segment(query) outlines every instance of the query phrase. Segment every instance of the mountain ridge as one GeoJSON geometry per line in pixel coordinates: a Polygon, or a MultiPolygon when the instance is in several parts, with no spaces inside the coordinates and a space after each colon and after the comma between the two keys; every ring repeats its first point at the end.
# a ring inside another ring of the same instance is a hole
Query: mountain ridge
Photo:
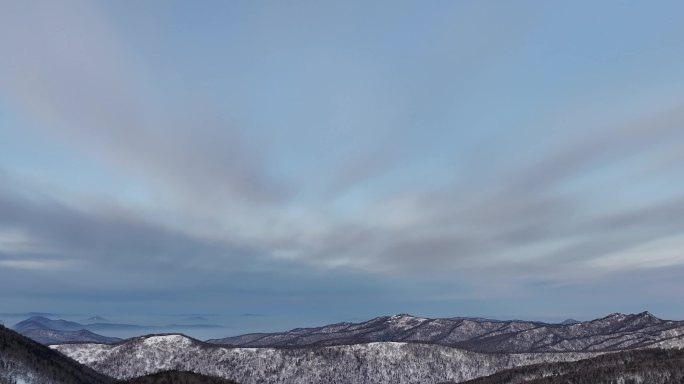
{"type": "Polygon", "coordinates": [[[85,329],[82,324],[77,323],[60,319],[54,320],[41,316],[33,316],[14,325],[13,329],[19,333],[36,341],[45,345],[66,343],[81,342],[113,343],[123,340],[119,338],[104,336],[85,329]]]}
{"type": "MultiPolygon", "coordinates": [[[[220,328],[223,326],[208,324],[170,324],[162,326],[148,326],[140,325],[111,323],[107,322],[83,324],[77,322],[60,319],[53,319],[40,315],[34,315],[14,325],[12,328],[22,334],[46,345],[66,343],[76,343],[81,342],[88,343],[92,342],[99,343],[115,343],[121,341],[122,338],[106,336],[95,333],[95,331],[102,332],[126,330],[137,331],[149,331],[159,330],[167,328],[171,329],[214,328],[220,328]]],[[[92,317],[94,318],[103,319],[99,317],[92,317]]]]}
{"type": "Polygon", "coordinates": [[[593,358],[618,351],[638,351],[648,348],[684,348],[684,322],[660,319],[646,312],[636,314],[612,314],[593,320],[571,324],[552,324],[540,322],[478,320],[459,318],[431,319],[403,314],[380,317],[359,323],[337,323],[321,327],[299,328],[276,334],[263,333],[238,336],[245,346],[225,345],[201,341],[180,333],[156,334],[132,338],[112,345],[96,344],[76,344],[54,345],[53,348],[102,373],[123,380],[139,375],[150,374],[166,370],[188,371],[232,380],[245,384],[339,383],[356,384],[405,384],[467,381],[506,370],[535,364],[569,362],[593,358]],[[456,341],[457,347],[440,344],[440,336],[456,341]],[[274,342],[278,347],[263,346],[274,342]]]}
{"type": "Polygon", "coordinates": [[[393,342],[378,342],[365,344],[289,349],[261,348],[234,348],[204,343],[180,334],[169,334],[134,338],[114,345],[94,344],[79,344],[55,345],[51,347],[104,374],[123,380],[127,380],[137,375],[148,375],[167,370],[190,371],[201,374],[220,377],[245,384],[287,384],[298,383],[319,384],[336,383],[359,384],[387,384],[431,383],[450,380],[462,381],[494,373],[500,370],[518,366],[553,361],[572,361],[595,356],[599,353],[484,354],[439,345],[393,342]]]}
{"type": "Polygon", "coordinates": [[[461,348],[478,352],[494,353],[610,351],[638,348],[684,336],[684,321],[662,320],[645,311],[637,314],[614,313],[597,319],[581,322],[546,323],[537,321],[504,320],[458,317],[430,319],[406,314],[377,317],[366,322],[354,323],[343,322],[318,327],[298,328],[283,332],[263,333],[253,333],[216,339],[208,339],[207,343],[237,347],[301,348],[300,347],[346,345],[386,341],[433,344],[461,348]]]}

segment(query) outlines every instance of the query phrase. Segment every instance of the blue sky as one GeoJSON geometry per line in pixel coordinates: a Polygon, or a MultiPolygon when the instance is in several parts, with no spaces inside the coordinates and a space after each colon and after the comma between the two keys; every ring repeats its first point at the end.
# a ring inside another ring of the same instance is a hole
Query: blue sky
{"type": "Polygon", "coordinates": [[[0,4],[0,299],[5,313],[43,311],[74,315],[97,314],[152,321],[190,313],[210,314],[234,333],[362,319],[403,312],[426,316],[480,316],[558,320],[648,310],[661,317],[684,318],[684,172],[684,37],[683,2],[561,1],[306,2],[18,1],[0,4]]]}

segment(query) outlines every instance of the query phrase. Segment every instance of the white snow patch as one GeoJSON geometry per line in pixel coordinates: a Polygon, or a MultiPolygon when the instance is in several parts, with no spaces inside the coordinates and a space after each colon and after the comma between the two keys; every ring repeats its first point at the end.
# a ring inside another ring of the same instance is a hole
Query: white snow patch
{"type": "Polygon", "coordinates": [[[158,346],[162,345],[165,346],[172,345],[182,347],[190,346],[193,341],[183,335],[175,334],[173,335],[169,335],[151,336],[146,338],[143,342],[146,346],[158,346]]]}

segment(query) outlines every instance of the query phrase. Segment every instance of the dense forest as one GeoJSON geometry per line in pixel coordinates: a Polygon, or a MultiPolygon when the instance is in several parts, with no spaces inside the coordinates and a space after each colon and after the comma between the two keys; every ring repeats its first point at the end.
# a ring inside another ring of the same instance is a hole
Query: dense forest
{"type": "Polygon", "coordinates": [[[676,349],[649,349],[647,350],[637,350],[608,354],[589,359],[572,362],[546,363],[510,369],[488,376],[468,381],[462,384],[594,384],[684,384],[684,350],[676,349]]]}
{"type": "Polygon", "coordinates": [[[0,384],[31,383],[80,384],[112,384],[116,381],[95,371],[63,355],[0,325],[0,384]]]}
{"type": "Polygon", "coordinates": [[[208,376],[190,372],[180,371],[165,371],[154,374],[136,378],[126,381],[125,384],[237,384],[233,381],[216,377],[208,376]]]}

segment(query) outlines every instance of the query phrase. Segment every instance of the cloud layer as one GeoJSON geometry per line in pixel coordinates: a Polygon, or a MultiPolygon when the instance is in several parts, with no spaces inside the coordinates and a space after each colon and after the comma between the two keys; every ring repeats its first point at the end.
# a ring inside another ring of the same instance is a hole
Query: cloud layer
{"type": "Polygon", "coordinates": [[[191,311],[213,313],[227,302],[236,314],[298,311],[322,316],[336,299],[339,308],[363,317],[381,310],[449,315],[512,314],[516,309],[550,317],[559,313],[558,299],[586,313],[614,311],[601,308],[626,290],[634,290],[635,302],[618,301],[619,310],[666,304],[638,290],[654,284],[667,291],[680,289],[684,224],[684,129],[682,28],[667,15],[677,14],[677,2],[660,9],[596,6],[588,15],[583,6],[524,4],[518,10],[499,5],[434,4],[434,9],[413,4],[280,5],[214,4],[185,10],[186,5],[151,3],[124,9],[115,4],[71,1],[61,3],[5,2],[0,10],[0,77],[0,288],[19,297],[8,311],[63,310],[59,308],[34,308],[58,297],[61,306],[107,301],[133,312],[141,310],[134,296],[161,311],[173,311],[173,297],[202,298],[191,311]],[[604,295],[586,298],[586,287],[600,288],[604,295]],[[370,301],[350,310],[362,291],[370,301]]]}

